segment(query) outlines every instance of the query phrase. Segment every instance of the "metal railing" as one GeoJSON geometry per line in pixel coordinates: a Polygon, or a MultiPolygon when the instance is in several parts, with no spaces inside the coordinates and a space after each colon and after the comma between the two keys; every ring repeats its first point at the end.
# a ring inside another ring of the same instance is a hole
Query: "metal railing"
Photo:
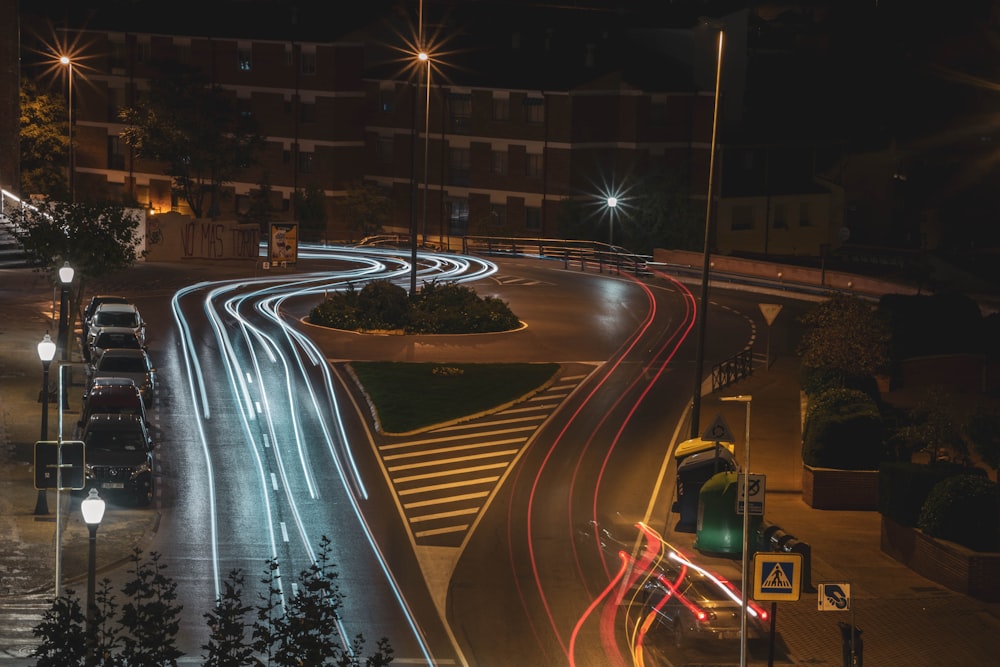
{"type": "Polygon", "coordinates": [[[589,240],[486,236],[463,236],[462,241],[462,254],[508,255],[513,256],[531,256],[562,261],[565,268],[593,269],[602,272],[606,269],[610,272],[627,272],[637,276],[649,274],[647,266],[653,257],[632,252],[620,247],[589,240]]]}
{"type": "Polygon", "coordinates": [[[753,357],[752,350],[748,348],[733,357],[722,362],[712,368],[712,392],[717,391],[733,384],[753,374],[753,357]]]}

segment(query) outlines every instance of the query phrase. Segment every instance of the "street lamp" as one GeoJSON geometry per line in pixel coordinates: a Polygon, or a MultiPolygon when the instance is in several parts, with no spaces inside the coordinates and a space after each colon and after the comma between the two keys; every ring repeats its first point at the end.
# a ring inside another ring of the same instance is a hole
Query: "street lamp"
{"type": "Polygon", "coordinates": [[[68,182],[71,202],[75,201],[74,174],[73,124],[73,62],[69,56],[64,55],[59,58],[59,62],[68,67],[68,121],[69,167],[68,182]]]}
{"type": "MultiPolygon", "coordinates": [[[[39,399],[42,404],[40,441],[46,441],[48,437],[48,413],[49,391],[49,371],[50,365],[55,355],[57,346],[51,339],[47,332],[43,339],[37,346],[38,355],[43,367],[43,381],[39,399]]],[[[47,515],[49,512],[47,504],[47,493],[44,488],[38,490],[34,515],[47,515]]]]}
{"type": "Polygon", "coordinates": [[[69,309],[68,304],[69,298],[69,292],[74,276],[75,272],[72,266],[68,262],[64,262],[64,265],[59,269],[58,273],[61,285],[61,291],[58,340],[58,347],[62,360],[69,361],[69,309]]]}
{"type": "Polygon", "coordinates": [[[746,667],[747,662],[746,649],[748,586],[748,575],[747,560],[749,541],[748,537],[750,508],[749,503],[750,439],[750,412],[752,400],[752,395],[738,395],[736,396],[722,397],[721,401],[732,402],[742,402],[746,405],[745,442],[745,452],[742,471],[743,485],[742,503],[743,511],[742,563],[741,584],[741,632],[740,636],[741,646],[741,667],[746,667]]]}
{"type": "Polygon", "coordinates": [[[96,569],[96,534],[105,512],[106,503],[98,494],[97,489],[91,488],[88,497],[81,501],[81,512],[89,531],[88,581],[86,618],[87,640],[86,665],[91,667],[97,664],[96,658],[97,630],[97,612],[95,599],[96,569]]]}
{"type": "Polygon", "coordinates": [[[618,203],[618,198],[615,196],[609,196],[606,201],[607,206],[610,210],[609,221],[609,246],[613,245],[613,223],[614,217],[618,203]]]}
{"type": "Polygon", "coordinates": [[[721,76],[724,42],[724,30],[720,25],[703,20],[702,22],[718,28],[718,39],[712,133],[710,148],[710,158],[706,209],[704,231],[703,262],[701,281],[701,291],[698,312],[699,327],[697,340],[695,377],[691,417],[691,438],[698,437],[699,431],[701,388],[703,371],[708,299],[710,259],[710,244],[711,210],[713,194],[713,183],[721,76]]]}
{"type": "Polygon", "coordinates": [[[418,59],[425,64],[425,96],[424,125],[424,156],[423,171],[424,181],[423,204],[422,227],[422,242],[425,246],[427,242],[427,221],[429,178],[429,126],[431,58],[427,52],[421,51],[418,55],[418,59]]]}

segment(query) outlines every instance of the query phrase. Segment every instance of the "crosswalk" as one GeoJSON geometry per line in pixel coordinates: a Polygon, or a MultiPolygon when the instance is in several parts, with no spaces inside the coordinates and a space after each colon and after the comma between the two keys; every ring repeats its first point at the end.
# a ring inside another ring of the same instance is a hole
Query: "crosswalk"
{"type": "Polygon", "coordinates": [[[564,367],[551,385],[527,399],[499,412],[461,424],[446,426],[411,437],[387,438],[377,448],[407,523],[417,545],[455,547],[460,545],[479,514],[532,435],[590,371],[582,363],[573,368],[564,367]]]}
{"type": "Polygon", "coordinates": [[[24,662],[40,642],[33,634],[33,628],[41,622],[44,612],[51,607],[52,592],[29,594],[6,598],[0,598],[0,665],[28,664],[24,662]]]}

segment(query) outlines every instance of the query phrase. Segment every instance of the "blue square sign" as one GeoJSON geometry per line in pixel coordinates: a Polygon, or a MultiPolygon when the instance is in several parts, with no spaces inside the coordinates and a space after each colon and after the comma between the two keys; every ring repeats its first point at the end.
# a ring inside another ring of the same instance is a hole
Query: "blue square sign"
{"type": "Polygon", "coordinates": [[[797,553],[784,554],[776,553],[758,553],[754,555],[753,599],[760,601],[795,601],[800,599],[802,566],[802,555],[797,553]]]}

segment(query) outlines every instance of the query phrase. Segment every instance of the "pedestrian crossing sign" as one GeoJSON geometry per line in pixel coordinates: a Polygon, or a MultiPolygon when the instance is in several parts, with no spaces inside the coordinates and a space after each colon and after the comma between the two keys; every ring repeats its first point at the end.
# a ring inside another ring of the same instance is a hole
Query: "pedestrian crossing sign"
{"type": "Polygon", "coordinates": [[[756,553],[754,557],[753,580],[754,585],[752,598],[759,601],[796,601],[800,599],[802,567],[802,555],[798,553],[756,553]]]}

